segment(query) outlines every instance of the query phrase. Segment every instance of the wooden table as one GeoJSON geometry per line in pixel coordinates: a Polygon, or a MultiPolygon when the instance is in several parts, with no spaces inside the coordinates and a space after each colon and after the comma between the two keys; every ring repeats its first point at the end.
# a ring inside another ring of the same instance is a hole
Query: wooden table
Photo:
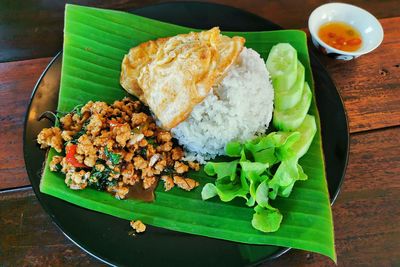
{"type": "MultiPolygon", "coordinates": [[[[379,18],[385,31],[385,39],[381,46],[372,53],[350,62],[341,62],[319,55],[321,60],[330,72],[343,98],[349,119],[351,138],[350,160],[341,192],[333,208],[338,266],[400,266],[400,75],[400,5],[397,0],[385,1],[369,1],[355,0],[351,2],[368,10],[379,18]]],[[[63,1],[3,1],[0,5],[0,193],[0,266],[44,266],[77,265],[84,266],[103,265],[99,261],[79,249],[60,232],[40,206],[30,186],[24,165],[22,147],[23,119],[33,87],[43,70],[62,45],[62,26],[64,6],[63,1]]],[[[287,28],[306,28],[309,13],[324,1],[268,1],[264,0],[246,1],[219,0],[218,2],[232,5],[249,11],[271,20],[287,28]]],[[[264,266],[335,266],[328,258],[319,255],[295,250],[264,266]]],[[[152,0],[139,1],[93,1],[81,0],[81,4],[125,10],[156,2],[152,0]]]]}

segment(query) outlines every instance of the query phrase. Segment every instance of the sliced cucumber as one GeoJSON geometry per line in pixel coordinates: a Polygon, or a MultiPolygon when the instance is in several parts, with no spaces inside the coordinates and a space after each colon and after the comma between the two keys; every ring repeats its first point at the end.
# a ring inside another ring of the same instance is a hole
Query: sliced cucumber
{"type": "Polygon", "coordinates": [[[294,70],[291,71],[284,75],[278,76],[272,79],[273,88],[276,90],[282,91],[286,91],[290,89],[294,84],[296,82],[297,70],[297,64],[294,66],[296,66],[294,70]]]}
{"type": "Polygon", "coordinates": [[[273,83],[274,89],[284,90],[288,90],[295,83],[297,74],[297,52],[290,44],[286,43],[281,43],[272,47],[267,60],[266,65],[271,77],[273,83]]]}
{"type": "Polygon", "coordinates": [[[283,75],[292,70],[295,69],[297,62],[297,52],[290,44],[286,43],[280,43],[274,46],[273,46],[270,52],[266,63],[268,71],[269,71],[272,78],[283,75]]]}
{"type": "Polygon", "coordinates": [[[314,116],[310,115],[307,114],[299,128],[298,128],[294,131],[300,132],[301,136],[301,138],[292,145],[292,149],[298,158],[301,158],[308,150],[311,144],[316,133],[317,129],[315,118],[314,116]]]}
{"type": "Polygon", "coordinates": [[[300,102],[290,109],[282,110],[275,109],[273,117],[273,123],[276,128],[283,131],[292,131],[299,127],[302,124],[310,106],[312,97],[312,93],[310,88],[307,83],[304,83],[304,87],[302,97],[300,102]]]}
{"type": "Polygon", "coordinates": [[[303,65],[298,60],[297,67],[297,77],[295,82],[292,87],[288,90],[282,90],[276,89],[275,92],[274,102],[275,106],[276,109],[283,110],[291,108],[298,104],[301,99],[303,91],[304,86],[305,74],[305,69],[303,65]]]}

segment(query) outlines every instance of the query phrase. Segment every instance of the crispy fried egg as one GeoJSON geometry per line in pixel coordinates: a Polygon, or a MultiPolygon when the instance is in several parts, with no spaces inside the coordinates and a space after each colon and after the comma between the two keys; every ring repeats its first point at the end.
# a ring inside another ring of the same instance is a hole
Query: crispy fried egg
{"type": "Polygon", "coordinates": [[[151,109],[164,128],[171,129],[187,118],[194,107],[208,95],[213,86],[222,80],[227,70],[235,61],[243,48],[245,40],[241,37],[235,37],[231,38],[220,34],[220,29],[216,27],[207,31],[195,32],[149,41],[131,49],[122,62],[120,83],[124,89],[137,97],[151,109]]]}

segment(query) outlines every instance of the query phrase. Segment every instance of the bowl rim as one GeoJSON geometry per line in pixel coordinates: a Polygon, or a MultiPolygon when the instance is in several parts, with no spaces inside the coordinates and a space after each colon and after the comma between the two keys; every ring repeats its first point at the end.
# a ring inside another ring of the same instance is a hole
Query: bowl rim
{"type": "Polygon", "coordinates": [[[308,29],[312,38],[316,41],[321,45],[330,49],[333,53],[342,54],[340,55],[358,56],[366,54],[376,49],[383,41],[384,35],[384,31],[382,26],[378,19],[372,14],[366,10],[360,7],[350,4],[338,2],[330,2],[332,3],[327,3],[319,6],[313,10],[308,19],[308,29]],[[366,15],[370,16],[375,23],[379,32],[381,33],[377,42],[374,46],[367,50],[349,52],[334,48],[323,41],[319,38],[317,33],[311,28],[311,19],[316,16],[317,12],[323,7],[330,6],[339,6],[343,6],[348,9],[357,10],[358,12],[362,12],[366,15]]]}

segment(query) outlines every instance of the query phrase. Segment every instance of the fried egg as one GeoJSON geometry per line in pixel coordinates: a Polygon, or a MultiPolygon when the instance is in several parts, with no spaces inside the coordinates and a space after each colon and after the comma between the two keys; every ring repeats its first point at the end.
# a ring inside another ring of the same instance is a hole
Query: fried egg
{"type": "Polygon", "coordinates": [[[187,118],[195,106],[207,96],[212,88],[222,80],[227,70],[236,60],[243,48],[245,39],[241,37],[228,37],[221,34],[219,28],[215,27],[207,31],[195,32],[149,41],[131,49],[128,54],[124,57],[121,68],[121,84],[124,89],[137,97],[150,108],[165,129],[171,129],[187,118]]]}

